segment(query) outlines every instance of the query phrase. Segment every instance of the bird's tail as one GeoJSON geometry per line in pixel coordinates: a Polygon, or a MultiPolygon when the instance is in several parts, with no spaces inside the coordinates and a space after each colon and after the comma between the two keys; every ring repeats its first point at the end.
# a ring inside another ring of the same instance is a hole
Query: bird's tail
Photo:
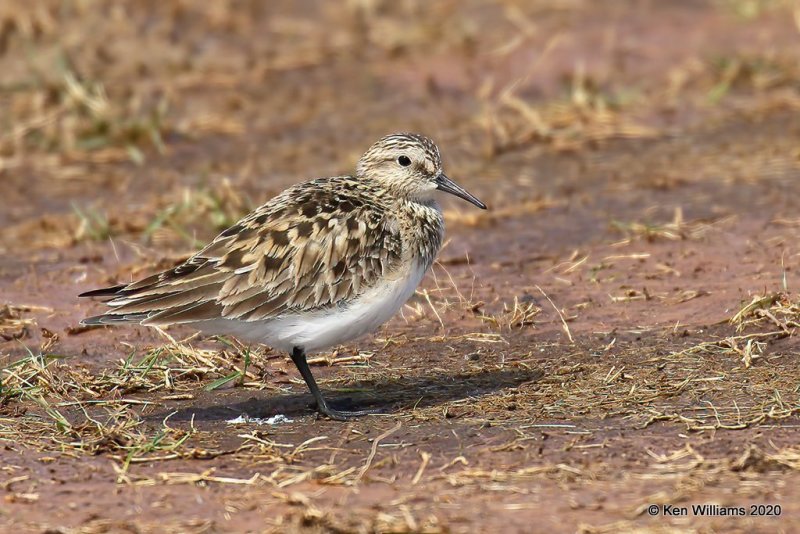
{"type": "MultiPolygon", "coordinates": [[[[109,325],[131,323],[139,323],[146,318],[147,314],[142,313],[120,314],[110,313],[86,318],[80,320],[80,324],[84,326],[94,326],[109,325]]],[[[88,291],[77,295],[80,297],[108,299],[119,297],[127,286],[123,284],[115,286],[88,291]]]]}
{"type": "Polygon", "coordinates": [[[118,296],[122,290],[127,286],[123,284],[89,291],[79,294],[78,297],[104,297],[108,298],[118,296]]]}

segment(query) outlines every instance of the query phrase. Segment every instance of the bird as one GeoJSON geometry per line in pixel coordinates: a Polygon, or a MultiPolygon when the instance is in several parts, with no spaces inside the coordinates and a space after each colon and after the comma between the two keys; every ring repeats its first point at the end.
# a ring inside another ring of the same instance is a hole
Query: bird
{"type": "Polygon", "coordinates": [[[289,354],[315,400],[317,413],[334,420],[347,420],[371,413],[375,410],[339,410],[327,403],[307,363],[307,354],[335,347],[374,331],[391,318],[414,293],[442,247],[445,223],[436,192],[450,193],[484,210],[487,205],[445,175],[439,148],[430,138],[415,133],[397,133],[381,137],[358,160],[354,174],[314,179],[291,186],[220,233],[212,241],[181,264],[135,282],[83,292],[78,296],[102,298],[108,307],[106,313],[81,320],[84,326],[132,324],[151,326],[188,325],[208,335],[228,335],[248,343],[262,344],[289,354]]]}

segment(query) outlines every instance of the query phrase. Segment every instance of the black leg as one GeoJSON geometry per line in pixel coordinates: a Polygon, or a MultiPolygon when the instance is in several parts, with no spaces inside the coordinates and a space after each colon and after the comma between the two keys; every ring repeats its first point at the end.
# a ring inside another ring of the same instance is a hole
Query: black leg
{"type": "Polygon", "coordinates": [[[294,347],[291,357],[293,361],[307,385],[316,402],[318,412],[332,419],[343,421],[377,412],[374,410],[341,411],[330,408],[324,398],[316,382],[308,365],[305,352],[302,348],[294,347]]]}

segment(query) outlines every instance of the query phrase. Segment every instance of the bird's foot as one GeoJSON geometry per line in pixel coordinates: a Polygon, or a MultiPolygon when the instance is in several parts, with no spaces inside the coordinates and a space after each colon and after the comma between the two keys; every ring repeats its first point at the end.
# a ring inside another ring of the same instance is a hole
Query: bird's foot
{"type": "Polygon", "coordinates": [[[324,416],[336,421],[346,421],[356,419],[368,415],[382,413],[381,409],[344,410],[334,409],[327,405],[327,403],[322,405],[317,404],[317,411],[320,416],[324,416]]]}

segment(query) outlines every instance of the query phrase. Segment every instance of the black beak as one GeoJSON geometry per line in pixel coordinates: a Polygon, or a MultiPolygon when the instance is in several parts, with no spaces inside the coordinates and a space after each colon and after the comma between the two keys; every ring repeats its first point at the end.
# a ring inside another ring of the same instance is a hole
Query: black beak
{"type": "Polygon", "coordinates": [[[434,180],[437,185],[437,189],[454,195],[467,201],[482,209],[487,209],[487,206],[477,198],[459,185],[447,177],[445,174],[442,173],[434,180]]]}

